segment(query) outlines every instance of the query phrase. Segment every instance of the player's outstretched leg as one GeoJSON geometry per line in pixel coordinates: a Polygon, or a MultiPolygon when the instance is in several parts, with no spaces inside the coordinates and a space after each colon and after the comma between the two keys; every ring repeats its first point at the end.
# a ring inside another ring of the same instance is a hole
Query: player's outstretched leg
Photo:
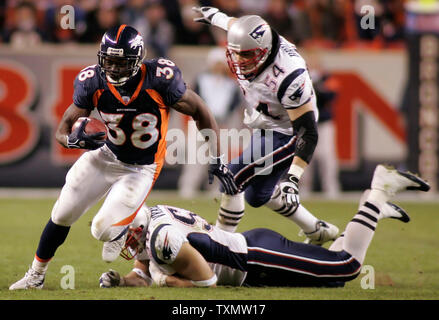
{"type": "MultiPolygon", "coordinates": [[[[371,185],[371,190],[366,196],[365,202],[361,204],[358,212],[348,224],[344,233],[344,238],[342,244],[342,248],[353,256],[362,264],[364,260],[366,253],[374,234],[378,221],[383,218],[395,216],[397,214],[388,210],[388,200],[397,193],[406,190],[412,190],[427,191],[431,188],[426,182],[412,173],[399,171],[394,168],[378,165],[375,170],[371,185]]],[[[329,249],[334,251],[334,246],[329,249]]]]}
{"type": "MultiPolygon", "coordinates": [[[[396,204],[393,203],[389,201],[388,200],[382,208],[379,220],[386,218],[390,218],[398,220],[402,222],[407,223],[411,220],[407,212],[402,208],[396,204]]],[[[366,200],[370,193],[371,189],[366,189],[363,193],[360,199],[359,205],[359,209],[366,201],[366,200]]]]}
{"type": "Polygon", "coordinates": [[[290,205],[286,204],[281,194],[281,190],[277,184],[271,198],[265,205],[274,211],[286,217],[296,223],[301,229],[300,234],[306,236],[305,244],[306,243],[317,245],[322,245],[327,242],[335,240],[340,230],[334,225],[317,218],[302,205],[300,205],[297,209],[290,205]]]}
{"type": "Polygon", "coordinates": [[[65,241],[71,227],[56,224],[50,219],[42,233],[40,240],[32,265],[26,273],[24,277],[13,284],[9,288],[10,290],[31,289],[31,288],[38,289],[42,289],[44,284],[45,276],[50,260],[54,257],[56,249],[65,241]]]}

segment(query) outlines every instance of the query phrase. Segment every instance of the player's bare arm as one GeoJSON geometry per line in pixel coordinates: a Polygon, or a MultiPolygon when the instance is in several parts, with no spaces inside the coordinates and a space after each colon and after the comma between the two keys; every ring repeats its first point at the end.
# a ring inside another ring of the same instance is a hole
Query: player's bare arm
{"type": "MultiPolygon", "coordinates": [[[[214,134],[219,138],[219,128],[213,115],[210,110],[204,102],[201,97],[192,90],[188,88],[181,99],[175,104],[171,107],[176,110],[184,114],[192,117],[196,123],[198,130],[209,129],[213,130],[214,134]]],[[[215,139],[217,140],[211,142],[215,144],[210,147],[215,149],[213,156],[221,156],[220,143],[219,139],[215,139]]],[[[206,141],[207,139],[210,137],[206,137],[206,141]]]]}
{"type": "Polygon", "coordinates": [[[296,148],[296,152],[289,170],[286,181],[282,182],[280,185],[281,190],[285,197],[286,202],[292,205],[298,206],[300,202],[299,199],[299,193],[298,182],[311,159],[318,141],[318,132],[313,109],[312,102],[308,102],[303,105],[295,109],[287,109],[293,128],[297,135],[296,148]]]}
{"type": "Polygon", "coordinates": [[[64,147],[68,148],[67,140],[69,135],[71,132],[71,128],[78,118],[83,117],[87,117],[90,115],[91,111],[87,109],[77,107],[73,102],[67,109],[64,113],[62,118],[58,126],[55,136],[56,140],[64,147]]]}
{"type": "Polygon", "coordinates": [[[166,279],[166,284],[169,286],[179,286],[216,287],[216,276],[202,255],[186,241],[181,247],[177,256],[173,263],[171,265],[181,277],[167,277],[170,279],[166,279]]]}
{"type": "Polygon", "coordinates": [[[209,184],[213,183],[213,176],[217,176],[225,190],[226,194],[235,194],[239,191],[234,181],[233,176],[223,162],[222,156],[227,150],[222,151],[219,136],[219,128],[215,119],[210,110],[200,96],[190,89],[187,89],[184,94],[178,102],[171,106],[174,109],[184,114],[191,116],[196,122],[197,128],[203,133],[202,129],[210,129],[210,136],[206,134],[205,138],[210,144],[210,150],[212,158],[211,164],[209,168],[209,184]],[[213,139],[213,141],[209,141],[209,139],[213,139]]]}
{"type": "Polygon", "coordinates": [[[142,287],[146,286],[150,286],[150,282],[149,282],[145,279],[145,275],[146,277],[150,277],[149,270],[148,272],[149,265],[149,261],[147,260],[135,260],[134,263],[134,268],[126,275],[121,278],[119,286],[142,287]]]}
{"type": "MultiPolygon", "coordinates": [[[[311,102],[309,102],[296,109],[291,109],[287,110],[288,114],[293,125],[294,127],[294,122],[298,119],[304,115],[309,112],[313,112],[313,106],[311,102]]],[[[299,156],[298,155],[294,157],[293,161],[293,165],[294,165],[298,166],[304,170],[307,166],[308,162],[303,159],[299,156]]],[[[317,135],[317,129],[316,131],[315,135],[316,133],[317,135]]]]}

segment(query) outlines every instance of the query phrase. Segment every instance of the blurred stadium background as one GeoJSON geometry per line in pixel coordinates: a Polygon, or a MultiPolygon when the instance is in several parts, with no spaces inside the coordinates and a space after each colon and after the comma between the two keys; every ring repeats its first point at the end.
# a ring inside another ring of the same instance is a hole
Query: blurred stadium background
{"type": "MultiPolygon", "coordinates": [[[[432,184],[431,198],[436,194],[438,175],[439,6],[436,1],[363,0],[219,0],[205,1],[183,0],[41,0],[29,1],[7,0],[0,3],[0,189],[11,188],[16,195],[17,188],[47,188],[56,190],[63,185],[66,172],[80,152],[62,149],[54,140],[54,132],[63,113],[72,100],[73,80],[81,68],[97,62],[98,45],[104,31],[114,25],[124,23],[136,27],[143,35],[148,47],[148,58],[163,56],[174,60],[182,71],[188,86],[193,87],[197,75],[205,70],[208,52],[214,47],[225,45],[225,32],[193,23],[192,6],[212,5],[232,16],[247,14],[258,14],[264,17],[280,34],[295,43],[308,63],[311,70],[331,94],[327,104],[330,109],[335,129],[334,154],[340,166],[336,176],[342,192],[360,190],[368,186],[375,164],[384,162],[418,172],[432,184]],[[60,9],[67,4],[74,7],[74,29],[62,29],[61,24],[64,15],[60,9]],[[366,13],[364,5],[373,8],[375,29],[361,29],[361,21],[366,13]]],[[[182,165],[167,163],[154,190],[177,190],[182,165]]],[[[186,119],[173,112],[169,128],[183,128],[186,119]]],[[[315,192],[322,190],[322,184],[317,174],[312,183],[315,192]]]]}

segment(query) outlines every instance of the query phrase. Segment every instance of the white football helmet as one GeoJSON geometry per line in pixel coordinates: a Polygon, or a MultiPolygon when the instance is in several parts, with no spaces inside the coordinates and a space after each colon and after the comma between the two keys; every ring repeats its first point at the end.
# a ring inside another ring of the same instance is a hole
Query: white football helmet
{"type": "Polygon", "coordinates": [[[148,207],[144,204],[140,209],[135,218],[129,227],[127,231],[127,235],[124,247],[121,251],[120,256],[126,260],[130,260],[134,258],[137,254],[144,250],[144,247],[146,239],[146,231],[149,225],[150,219],[150,215],[148,207]]]}
{"type": "Polygon", "coordinates": [[[227,36],[227,50],[226,54],[228,63],[231,70],[239,79],[245,79],[250,80],[256,76],[258,70],[266,60],[271,52],[273,35],[270,27],[266,21],[257,15],[247,15],[239,18],[234,22],[228,31],[227,36]]]}

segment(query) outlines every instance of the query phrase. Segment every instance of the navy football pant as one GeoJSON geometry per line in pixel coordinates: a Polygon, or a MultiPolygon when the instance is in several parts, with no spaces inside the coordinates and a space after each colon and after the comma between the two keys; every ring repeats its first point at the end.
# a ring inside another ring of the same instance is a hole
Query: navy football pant
{"type": "Polygon", "coordinates": [[[323,247],[291,241],[287,239],[278,233],[268,229],[260,228],[248,231],[243,233],[246,239],[248,248],[247,265],[246,271],[248,272],[244,285],[254,286],[342,286],[345,282],[353,279],[357,277],[361,269],[361,264],[348,253],[345,251],[331,251],[323,247]]]}
{"type": "MultiPolygon", "coordinates": [[[[275,131],[255,130],[252,136],[249,146],[242,152],[240,156],[232,160],[228,165],[234,176],[235,181],[238,187],[245,191],[245,199],[250,206],[254,207],[260,207],[269,201],[275,187],[281,178],[288,170],[292,162],[294,154],[296,137],[283,134],[275,131]]],[[[223,187],[220,192],[224,192],[223,187]]]]}

